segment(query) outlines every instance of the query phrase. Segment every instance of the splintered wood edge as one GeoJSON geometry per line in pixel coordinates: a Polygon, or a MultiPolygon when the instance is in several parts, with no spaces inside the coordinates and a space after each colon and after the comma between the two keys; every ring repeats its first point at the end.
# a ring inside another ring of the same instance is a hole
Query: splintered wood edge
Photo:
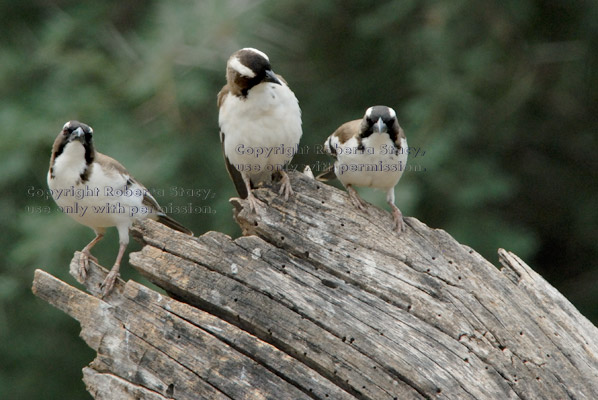
{"type": "Polygon", "coordinates": [[[35,269],[32,291],[36,296],[64,312],[79,322],[82,328],[81,336],[88,345],[93,349],[97,351],[102,335],[102,329],[109,329],[109,327],[100,328],[101,314],[105,313],[109,305],[105,303],[100,299],[84,292],[62,281],[48,273],[39,269],[35,269]],[[87,326],[97,326],[91,330],[86,329],[87,326]]]}
{"type": "Polygon", "coordinates": [[[88,318],[89,310],[98,306],[101,300],[82,291],[62,281],[50,274],[40,269],[35,269],[32,291],[36,296],[66,313],[78,321],[88,318]]]}
{"type": "MultiPolygon", "coordinates": [[[[520,286],[524,286],[529,294],[538,300],[538,305],[546,308],[547,314],[556,314],[560,323],[569,321],[568,327],[574,331],[573,327],[585,335],[591,337],[595,336],[596,326],[582,314],[577,309],[570,301],[539,274],[526,264],[522,259],[512,252],[500,248],[498,251],[499,257],[499,261],[503,267],[502,272],[506,269],[510,270],[507,274],[515,272],[519,278],[517,282],[520,286]],[[560,307],[553,307],[557,305],[560,307]]],[[[591,341],[591,345],[598,350],[598,343],[591,341]]],[[[597,352],[595,357],[598,361],[598,352],[597,352]]],[[[585,344],[590,347],[590,342],[585,344]]]]}

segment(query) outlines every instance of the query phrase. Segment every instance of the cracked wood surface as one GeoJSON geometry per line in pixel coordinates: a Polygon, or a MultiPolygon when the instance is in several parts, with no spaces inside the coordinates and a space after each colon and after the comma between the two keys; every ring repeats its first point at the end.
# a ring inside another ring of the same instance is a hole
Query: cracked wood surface
{"type": "MultiPolygon", "coordinates": [[[[344,192],[294,172],[291,176],[295,195],[286,203],[271,190],[259,189],[254,194],[267,205],[250,214],[243,200],[233,200],[235,217],[245,236],[235,239],[213,231],[193,239],[149,220],[133,227],[133,235],[145,245],[141,251],[130,255],[130,264],[171,296],[162,295],[133,281],[117,283],[113,294],[100,300],[99,287],[107,271],[94,263],[85,283],[90,295],[37,269],[33,289],[34,293],[78,320],[82,328],[81,336],[98,355],[82,373],[89,392],[97,399],[415,399],[426,398],[473,399],[598,399],[598,331],[573,305],[514,254],[499,249],[500,270],[443,231],[430,228],[413,218],[406,218],[407,231],[398,237],[392,230],[391,214],[371,206],[365,214],[353,209],[344,192]]],[[[71,275],[78,260],[78,252],[71,262],[71,275]]]]}

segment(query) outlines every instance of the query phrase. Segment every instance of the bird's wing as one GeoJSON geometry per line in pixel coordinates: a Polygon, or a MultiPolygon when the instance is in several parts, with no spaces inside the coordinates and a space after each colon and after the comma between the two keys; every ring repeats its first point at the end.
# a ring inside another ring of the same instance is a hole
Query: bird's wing
{"type": "Polygon", "coordinates": [[[157,221],[175,230],[191,235],[194,233],[167,215],[162,209],[156,200],[147,189],[128,172],[125,167],[116,160],[104,154],[96,152],[96,162],[99,162],[107,173],[111,172],[121,174],[125,180],[126,178],[126,186],[142,190],[144,194],[142,201],[142,204],[147,207],[153,209],[157,217],[157,221]]]}
{"type": "Polygon", "coordinates": [[[223,156],[225,161],[226,168],[235,186],[237,192],[241,198],[245,199],[248,195],[247,189],[241,173],[231,164],[224,151],[225,132],[220,131],[220,136],[223,156]]]}

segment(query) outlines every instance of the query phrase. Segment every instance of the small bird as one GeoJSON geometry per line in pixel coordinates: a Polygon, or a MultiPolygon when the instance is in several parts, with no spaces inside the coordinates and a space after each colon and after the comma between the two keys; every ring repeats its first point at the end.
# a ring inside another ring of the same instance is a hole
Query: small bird
{"type": "Polygon", "coordinates": [[[252,211],[256,212],[259,202],[251,192],[260,183],[271,181],[273,173],[281,176],[281,186],[279,192],[286,201],[293,192],[289,178],[284,169],[296,152],[302,133],[301,111],[297,99],[283,78],[273,72],[268,56],[263,52],[253,48],[244,48],[231,55],[227,62],[226,77],[227,82],[218,95],[220,137],[227,169],[241,198],[246,198],[252,211]]]}
{"type": "Polygon", "coordinates": [[[118,229],[120,247],[115,263],[102,285],[102,293],[104,297],[110,293],[119,274],[120,263],[129,240],[129,229],[134,221],[148,218],[156,220],[173,229],[192,236],[192,232],[164,213],[154,198],[145,187],[135,180],[119,162],[110,157],[96,151],[93,142],[93,128],[83,123],[73,120],[66,123],[54,142],[47,179],[48,185],[55,201],[62,210],[78,222],[93,229],[96,235],[94,239],[82,249],[79,264],[79,276],[85,280],[90,259],[97,263],[97,259],[89,252],[103,237],[107,228],[114,226],[118,229]]]}
{"type": "Polygon", "coordinates": [[[397,120],[396,113],[392,108],[384,106],[374,106],[367,109],[363,119],[350,121],[343,124],[325,141],[324,146],[326,152],[336,158],[333,168],[319,175],[317,179],[326,180],[336,176],[346,189],[353,204],[362,211],[366,211],[366,204],[359,196],[353,186],[368,187],[385,190],[387,203],[391,206],[393,219],[394,230],[400,232],[405,229],[401,212],[395,204],[394,188],[402,176],[406,165],[408,154],[408,149],[405,135],[397,120]]]}

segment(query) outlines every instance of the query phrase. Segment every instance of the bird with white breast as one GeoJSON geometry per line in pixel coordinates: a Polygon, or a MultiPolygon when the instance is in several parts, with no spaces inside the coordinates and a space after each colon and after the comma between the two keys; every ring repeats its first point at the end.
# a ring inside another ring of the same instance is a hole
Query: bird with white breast
{"type": "Polygon", "coordinates": [[[241,198],[246,198],[252,211],[255,213],[260,203],[251,191],[261,183],[268,183],[275,174],[281,176],[279,193],[286,201],[293,192],[290,181],[285,169],[295,153],[302,135],[301,120],[301,113],[297,99],[283,78],[273,72],[268,56],[261,51],[253,48],[244,48],[232,54],[227,63],[226,72],[227,82],[218,95],[220,137],[227,169],[241,198]]]}
{"type": "Polygon", "coordinates": [[[145,187],[135,180],[119,162],[95,150],[93,139],[93,129],[85,124],[74,120],[66,123],[54,142],[47,179],[48,185],[58,206],[76,221],[93,229],[96,235],[94,239],[82,249],[78,272],[83,281],[86,277],[90,259],[97,263],[97,259],[89,252],[103,237],[108,227],[116,226],[119,236],[119,250],[114,265],[102,284],[102,293],[105,297],[110,293],[118,276],[121,261],[129,240],[129,229],[134,221],[150,218],[185,234],[192,235],[192,232],[170,217],[165,214],[155,199],[145,187]]]}
{"type": "Polygon", "coordinates": [[[374,106],[367,109],[363,118],[344,123],[331,134],[324,144],[325,151],[336,158],[333,169],[318,176],[319,180],[326,180],[336,176],[346,189],[353,204],[362,211],[366,211],[366,204],[353,187],[369,187],[386,191],[386,200],[392,209],[393,229],[398,232],[404,231],[405,227],[401,211],[395,204],[395,187],[399,181],[405,169],[408,155],[407,141],[403,130],[399,124],[395,112],[392,108],[384,106],[374,106]]]}

